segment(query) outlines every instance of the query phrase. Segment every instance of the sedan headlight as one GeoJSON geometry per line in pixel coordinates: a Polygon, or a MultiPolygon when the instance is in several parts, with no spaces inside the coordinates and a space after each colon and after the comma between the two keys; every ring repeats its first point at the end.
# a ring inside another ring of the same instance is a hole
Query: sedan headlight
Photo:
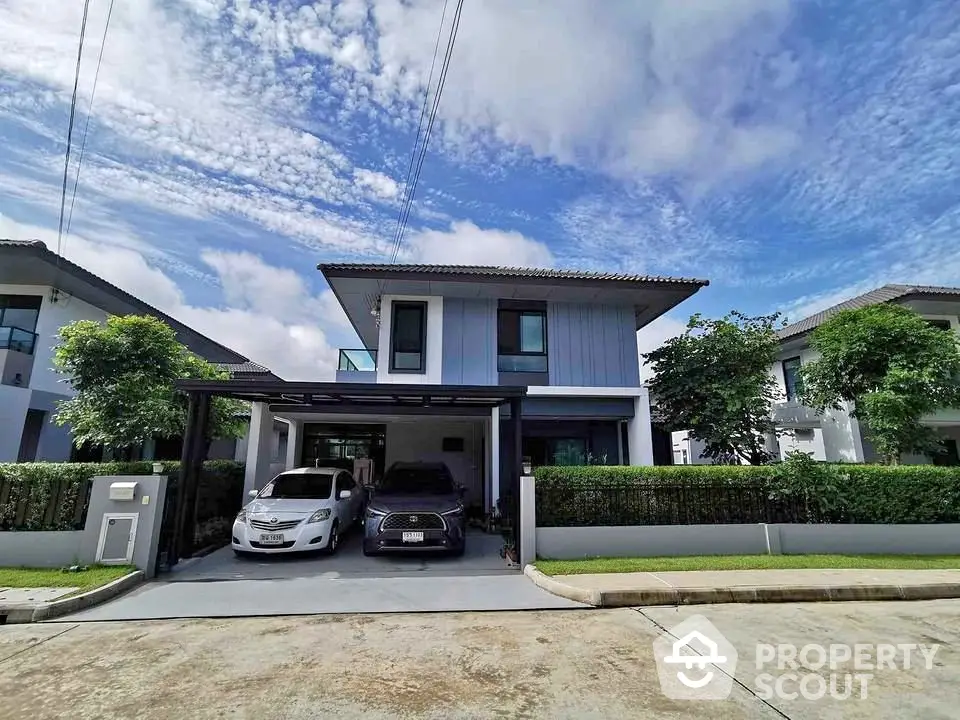
{"type": "Polygon", "coordinates": [[[328,508],[323,508],[318,510],[314,513],[308,518],[307,523],[314,523],[324,521],[329,519],[331,515],[331,510],[328,508]]]}
{"type": "Polygon", "coordinates": [[[247,517],[247,513],[246,509],[241,509],[238,513],[235,519],[235,522],[246,523],[247,517]]]}
{"type": "Polygon", "coordinates": [[[458,505],[458,506],[454,508],[441,513],[441,515],[449,517],[449,516],[453,516],[462,515],[464,512],[464,508],[462,505],[458,505]]]}

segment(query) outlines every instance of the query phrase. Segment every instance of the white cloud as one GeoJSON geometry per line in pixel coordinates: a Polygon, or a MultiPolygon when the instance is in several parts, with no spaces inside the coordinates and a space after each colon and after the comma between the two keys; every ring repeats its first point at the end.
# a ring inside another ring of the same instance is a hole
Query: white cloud
{"type": "Polygon", "coordinates": [[[534,267],[545,268],[554,266],[554,259],[548,247],[543,243],[526,237],[516,231],[485,230],[468,221],[453,222],[448,231],[428,230],[415,235],[409,241],[409,249],[405,254],[404,260],[426,263],[472,265],[501,265],[515,267],[534,267]]]}
{"type": "MultiPolygon", "coordinates": [[[[302,278],[291,270],[270,266],[252,254],[203,251],[202,258],[213,270],[223,290],[224,306],[200,306],[190,303],[174,280],[152,265],[143,254],[128,247],[93,240],[72,234],[64,242],[65,257],[218,342],[268,367],[287,380],[332,380],[335,376],[336,350],[329,342],[328,333],[348,333],[349,324],[330,290],[317,294],[311,292],[302,278]]],[[[0,237],[15,239],[40,239],[52,248],[56,248],[56,232],[50,229],[20,224],[0,215],[0,237]]]]}
{"type": "Polygon", "coordinates": [[[641,378],[648,381],[651,377],[651,370],[644,361],[643,355],[659,348],[669,339],[683,334],[686,330],[686,323],[669,316],[661,316],[637,332],[637,343],[641,366],[641,378]]]}
{"type": "Polygon", "coordinates": [[[394,199],[399,193],[399,185],[390,177],[382,173],[365,169],[356,169],[354,172],[354,177],[359,184],[370,189],[378,196],[385,199],[390,200],[394,199]]]}

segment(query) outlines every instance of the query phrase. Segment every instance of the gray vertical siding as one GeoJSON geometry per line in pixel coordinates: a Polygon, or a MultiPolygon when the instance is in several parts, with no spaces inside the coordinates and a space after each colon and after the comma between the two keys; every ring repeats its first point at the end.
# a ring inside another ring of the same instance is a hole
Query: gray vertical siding
{"type": "Polygon", "coordinates": [[[443,329],[442,382],[449,384],[478,385],[496,385],[498,381],[497,373],[496,300],[455,298],[446,297],[443,303],[443,329]]]}
{"type": "Polygon", "coordinates": [[[633,308],[628,307],[566,303],[549,303],[547,316],[548,330],[548,353],[550,384],[564,386],[633,387],[639,385],[639,365],[633,308]]]}

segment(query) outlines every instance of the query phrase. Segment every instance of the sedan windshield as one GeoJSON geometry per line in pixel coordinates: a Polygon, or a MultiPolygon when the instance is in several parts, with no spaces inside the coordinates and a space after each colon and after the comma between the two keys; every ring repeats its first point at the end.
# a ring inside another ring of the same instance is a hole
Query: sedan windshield
{"type": "Polygon", "coordinates": [[[299,473],[297,474],[281,474],[265,486],[259,495],[260,498],[286,499],[327,499],[331,496],[333,478],[331,474],[313,473],[299,473]]]}
{"type": "Polygon", "coordinates": [[[448,469],[442,465],[426,465],[424,466],[413,466],[393,467],[386,474],[381,482],[380,491],[385,493],[404,494],[450,494],[455,492],[454,482],[448,469]]]}

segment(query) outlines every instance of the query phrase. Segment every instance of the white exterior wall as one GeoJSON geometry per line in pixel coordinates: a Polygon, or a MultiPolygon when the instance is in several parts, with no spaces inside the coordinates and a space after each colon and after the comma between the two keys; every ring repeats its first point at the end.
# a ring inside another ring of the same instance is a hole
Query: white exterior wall
{"type": "Polygon", "coordinates": [[[30,379],[26,389],[0,385],[0,443],[0,462],[16,460],[18,453],[27,409],[32,408],[47,410],[37,448],[37,460],[62,461],[69,459],[71,442],[68,430],[52,424],[48,395],[42,399],[31,392],[52,393],[68,399],[73,393],[65,378],[53,369],[53,356],[58,332],[61,327],[77,320],[87,319],[103,323],[108,313],[63,292],[56,303],[51,301],[52,288],[44,286],[0,284],[0,294],[37,295],[43,297],[36,330],[37,336],[30,379]]]}
{"type": "MultiPolygon", "coordinates": [[[[813,454],[814,459],[835,462],[839,461],[853,463],[871,462],[877,459],[869,443],[865,440],[858,420],[851,416],[853,403],[842,403],[842,410],[827,410],[820,420],[820,427],[814,430],[814,437],[811,441],[800,442],[789,436],[778,438],[782,458],[791,450],[796,448],[813,454]]],[[[948,321],[956,334],[960,335],[960,302],[948,304],[957,306],[958,313],[943,313],[944,302],[915,301],[902,303],[918,312],[926,319],[948,321]],[[940,312],[930,312],[932,307],[940,312]]],[[[799,355],[802,366],[817,359],[820,355],[804,345],[800,350],[783,350],[769,373],[775,378],[782,398],[787,398],[782,366],[782,361],[799,355]]],[[[944,430],[944,426],[960,426],[960,409],[948,409],[924,418],[924,422],[944,430]]],[[[902,458],[903,464],[925,464],[931,462],[927,456],[910,455],[902,458]]],[[[943,434],[953,437],[949,430],[943,434]]]]}
{"type": "Polygon", "coordinates": [[[467,489],[465,503],[481,503],[483,499],[480,450],[483,434],[483,421],[451,421],[426,417],[419,417],[404,421],[392,421],[386,424],[385,464],[388,469],[393,462],[443,462],[448,466],[456,482],[467,489]],[[458,437],[464,440],[464,452],[442,452],[442,441],[444,437],[458,437]]]}
{"type": "Polygon", "coordinates": [[[31,393],[29,389],[19,387],[0,385],[0,463],[17,461],[22,433],[30,399],[31,393]]]}
{"type": "Polygon", "coordinates": [[[676,431],[671,434],[671,438],[673,457],[673,461],[675,465],[710,464],[710,459],[702,457],[705,447],[705,442],[692,438],[689,431],[676,431]],[[684,457],[684,451],[686,451],[686,457],[684,457]]]}
{"type": "Polygon", "coordinates": [[[378,340],[377,383],[418,384],[440,384],[442,380],[443,324],[443,298],[439,296],[422,296],[384,295],[381,299],[381,317],[378,340]],[[420,374],[408,373],[390,373],[390,349],[392,314],[392,305],[394,301],[427,302],[426,337],[426,352],[425,373],[420,374]]]}

